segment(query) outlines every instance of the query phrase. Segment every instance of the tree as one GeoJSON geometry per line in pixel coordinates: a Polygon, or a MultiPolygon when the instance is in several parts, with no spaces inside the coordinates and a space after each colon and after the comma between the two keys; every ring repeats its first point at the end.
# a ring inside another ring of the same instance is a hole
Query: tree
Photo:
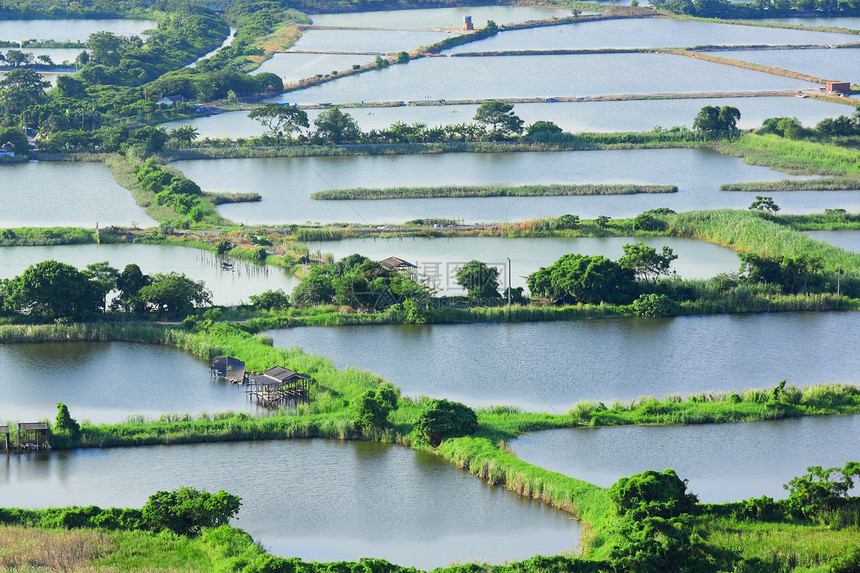
{"type": "Polygon", "coordinates": [[[156,153],[162,150],[169,139],[169,135],[163,127],[147,126],[140,127],[140,128],[131,133],[128,139],[129,143],[134,144],[139,144],[143,149],[145,153],[156,153]]]}
{"type": "Polygon", "coordinates": [[[67,406],[63,403],[57,403],[58,410],[53,431],[68,433],[73,439],[77,438],[80,433],[80,426],[78,422],[71,417],[67,406]]]}
{"type": "Polygon", "coordinates": [[[81,98],[86,96],[85,86],[84,82],[70,75],[59,75],[57,78],[57,95],[61,97],[70,98],[81,98]]]}
{"type": "Polygon", "coordinates": [[[53,62],[49,55],[43,55],[45,54],[37,56],[37,60],[42,64],[48,66],[52,66],[53,62]]]}
{"type": "Polygon", "coordinates": [[[196,307],[211,305],[211,293],[205,287],[203,281],[195,281],[182,274],[172,272],[167,274],[157,274],[153,276],[150,284],[141,288],[138,294],[139,299],[148,304],[159,314],[163,313],[170,317],[183,317],[196,307]]]}
{"type": "Polygon", "coordinates": [[[15,68],[28,65],[32,60],[32,54],[16,50],[8,50],[5,56],[6,61],[15,68]]]}
{"type": "Polygon", "coordinates": [[[480,261],[476,260],[471,260],[458,269],[456,276],[457,282],[463,289],[467,291],[467,296],[471,299],[475,300],[497,298],[501,297],[498,290],[499,284],[498,280],[499,274],[499,268],[495,267],[491,267],[480,261]]]}
{"type": "Polygon", "coordinates": [[[404,51],[401,51],[397,53],[396,58],[396,63],[400,64],[404,64],[409,62],[410,58],[408,53],[404,51]]]}
{"type": "Polygon", "coordinates": [[[307,113],[295,106],[283,105],[273,102],[267,103],[255,108],[249,113],[248,117],[257,121],[267,129],[270,136],[279,140],[284,135],[290,137],[302,128],[309,128],[307,113]]]}
{"type": "Polygon", "coordinates": [[[185,124],[170,131],[169,136],[178,141],[181,147],[184,145],[189,145],[199,137],[199,131],[195,127],[189,124],[185,124]]]}
{"type": "Polygon", "coordinates": [[[6,113],[12,115],[17,115],[24,111],[27,107],[46,102],[47,98],[44,89],[50,86],[49,82],[43,80],[39,73],[31,69],[17,68],[9,71],[0,83],[0,100],[6,113]]]}
{"type": "Polygon", "coordinates": [[[415,431],[419,437],[435,447],[445,439],[473,434],[478,426],[476,413],[470,408],[460,403],[443,399],[439,400],[433,400],[422,410],[414,424],[415,431]]]}
{"type": "Polygon", "coordinates": [[[678,305],[667,294],[660,294],[650,293],[641,295],[632,303],[633,309],[637,316],[652,317],[661,317],[674,315],[678,309],[678,305]]]}
{"type": "Polygon", "coordinates": [[[627,515],[637,519],[648,517],[656,517],[669,518],[692,512],[699,499],[694,494],[686,492],[688,482],[679,478],[673,469],[668,469],[662,472],[650,470],[620,479],[609,488],[609,497],[615,504],[619,515],[627,515]]]}
{"type": "Polygon", "coordinates": [[[120,294],[118,300],[125,311],[133,310],[136,314],[141,314],[144,309],[144,305],[138,296],[139,291],[150,283],[150,278],[146,275],[144,275],[137,264],[132,263],[127,265],[117,278],[116,284],[116,288],[120,290],[120,294]]]}
{"type": "Polygon", "coordinates": [[[90,279],[97,291],[99,297],[101,309],[106,312],[107,304],[107,296],[116,286],[120,274],[119,270],[113,267],[106,261],[87,265],[85,273],[90,279]]]}
{"type": "Polygon", "coordinates": [[[494,139],[522,133],[523,129],[523,121],[513,113],[513,104],[494,100],[481,104],[478,109],[473,119],[483,125],[490,127],[490,134],[494,139]]]}
{"type": "Polygon", "coordinates": [[[373,427],[382,428],[389,426],[388,417],[389,413],[397,408],[398,393],[393,387],[383,386],[378,388],[369,390],[353,400],[352,405],[355,415],[354,422],[359,429],[365,429],[373,427]]]}
{"type": "Polygon", "coordinates": [[[534,295],[571,303],[598,304],[602,302],[617,304],[624,304],[629,302],[635,289],[634,276],[632,271],[602,256],[590,256],[578,254],[566,254],[549,267],[543,267],[527,278],[528,287],[534,295]]]}
{"type": "Polygon", "coordinates": [[[550,121],[542,121],[537,121],[527,127],[526,134],[529,139],[535,139],[540,140],[554,137],[562,134],[563,132],[562,128],[550,121]]]}
{"type": "Polygon", "coordinates": [[[339,108],[335,107],[321,114],[313,121],[316,128],[315,136],[324,143],[339,144],[356,140],[360,137],[361,132],[355,120],[347,113],[341,112],[339,108]]]}
{"type": "Polygon", "coordinates": [[[714,106],[704,106],[699,112],[694,120],[693,128],[702,135],[708,138],[729,137],[736,135],[738,131],[737,122],[741,116],[740,112],[737,108],[729,106],[724,106],[721,108],[714,106]]]}
{"type": "Polygon", "coordinates": [[[160,491],[150,496],[142,510],[143,517],[149,527],[155,531],[168,530],[176,534],[190,536],[197,535],[203,528],[224,526],[237,514],[241,505],[241,498],[227,493],[221,490],[216,494],[211,494],[205,491],[183,486],[171,491],[160,491]]]}
{"type": "Polygon", "coordinates": [[[766,196],[756,196],[754,202],[750,205],[749,209],[761,212],[765,212],[768,214],[773,214],[779,211],[780,207],[775,203],[772,197],[766,196]]]}
{"type": "Polygon", "coordinates": [[[88,276],[69,265],[52,260],[41,262],[26,269],[23,274],[11,280],[7,285],[7,297],[4,303],[9,310],[49,320],[64,318],[84,319],[98,310],[100,303],[98,287],[91,283],[88,276]]]}
{"type": "Polygon", "coordinates": [[[611,217],[605,215],[601,215],[597,217],[596,222],[599,228],[604,229],[608,226],[608,223],[611,218],[611,217]]]}
{"type": "Polygon", "coordinates": [[[89,50],[90,61],[99,64],[111,67],[117,66],[120,62],[123,52],[123,48],[126,43],[125,39],[110,32],[104,31],[91,33],[86,43],[89,50]]]}
{"type": "Polygon", "coordinates": [[[286,310],[290,305],[289,296],[281,289],[276,290],[271,290],[264,292],[259,295],[253,295],[249,296],[251,304],[257,309],[274,310],[286,310]]]}
{"type": "Polygon", "coordinates": [[[29,146],[28,139],[24,130],[18,127],[0,127],[0,146],[8,144],[12,145],[12,151],[18,155],[26,155],[29,151],[29,146]]]}
{"type": "Polygon", "coordinates": [[[860,462],[847,462],[844,468],[833,468],[825,469],[820,466],[808,466],[806,475],[795,477],[782,487],[790,492],[787,500],[790,511],[799,516],[809,517],[821,511],[831,511],[837,509],[848,501],[849,493],[854,485],[854,476],[860,476],[860,462]]]}
{"type": "Polygon", "coordinates": [[[658,254],[656,250],[640,242],[633,244],[627,244],[623,245],[624,255],[617,262],[624,268],[633,271],[635,276],[647,282],[651,276],[657,278],[662,275],[668,275],[671,263],[679,257],[674,254],[672,249],[666,246],[662,246],[662,254],[658,254]]]}

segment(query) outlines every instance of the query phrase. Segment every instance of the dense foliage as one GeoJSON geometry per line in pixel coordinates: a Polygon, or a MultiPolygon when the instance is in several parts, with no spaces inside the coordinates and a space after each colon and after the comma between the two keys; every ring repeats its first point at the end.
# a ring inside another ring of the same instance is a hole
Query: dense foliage
{"type": "Polygon", "coordinates": [[[438,445],[445,439],[473,434],[477,429],[478,425],[477,416],[471,408],[460,403],[442,399],[440,400],[433,400],[422,410],[414,424],[416,434],[423,440],[432,445],[438,445]]]}

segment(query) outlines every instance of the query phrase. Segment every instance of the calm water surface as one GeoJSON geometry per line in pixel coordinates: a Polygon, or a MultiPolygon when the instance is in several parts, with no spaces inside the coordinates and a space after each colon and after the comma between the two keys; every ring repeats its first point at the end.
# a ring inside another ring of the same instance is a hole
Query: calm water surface
{"type": "Polygon", "coordinates": [[[340,103],[382,101],[608,95],[613,94],[639,94],[691,92],[803,89],[818,86],[807,82],[670,54],[641,54],[636,53],[559,56],[519,56],[480,58],[465,57],[449,58],[436,57],[419,59],[383,70],[384,82],[374,74],[360,74],[277,97],[278,101],[305,103],[333,102],[340,103]]]}
{"type": "MultiPolygon", "coordinates": [[[[436,288],[450,294],[462,294],[462,290],[456,282],[456,270],[467,261],[477,259],[500,268],[500,292],[507,287],[507,258],[511,260],[512,286],[527,288],[526,277],[541,267],[551,265],[564,254],[575,253],[605,256],[614,260],[623,255],[623,245],[640,239],[619,237],[605,238],[547,238],[531,239],[483,237],[454,238],[357,239],[308,243],[311,251],[332,252],[337,260],[357,252],[377,261],[395,255],[417,265],[419,275],[424,277],[436,288]]],[[[659,250],[665,245],[671,247],[680,258],[673,263],[673,268],[682,278],[707,278],[720,273],[738,271],[739,261],[734,251],[691,239],[655,238],[641,241],[659,250]]]]}
{"type": "Polygon", "coordinates": [[[478,27],[484,26],[488,20],[492,20],[497,24],[503,24],[570,16],[572,11],[558,8],[515,6],[472,6],[468,7],[425,9],[379,11],[356,13],[316,14],[311,15],[314,25],[325,26],[386,27],[392,28],[415,27],[461,27],[465,16],[472,16],[473,23],[478,27]]]}
{"type": "Polygon", "coordinates": [[[650,469],[660,471],[672,467],[682,479],[689,479],[689,489],[704,502],[722,503],[766,495],[775,498],[785,498],[788,492],[781,487],[794,477],[805,474],[808,466],[843,467],[846,462],[860,460],[860,444],[855,440],[842,438],[860,433],[860,416],[855,415],[730,424],[653,427],[634,427],[545,431],[523,436],[511,442],[519,457],[529,463],[607,487],[622,477],[650,469]]]}
{"type": "Polygon", "coordinates": [[[247,399],[243,388],[230,384],[212,381],[207,363],[180,350],[163,346],[117,342],[103,343],[74,343],[0,344],[0,365],[5,373],[0,382],[3,399],[0,403],[0,420],[31,421],[55,417],[58,401],[68,406],[73,417],[98,423],[120,423],[132,414],[155,418],[164,412],[190,413],[195,416],[202,412],[237,411],[264,412],[247,399]]]}
{"type": "MultiPolygon", "coordinates": [[[[683,125],[691,129],[696,115],[703,106],[735,106],[742,112],[738,124],[741,129],[759,128],[765,119],[776,116],[796,117],[805,125],[815,125],[823,119],[847,113],[846,108],[840,104],[807,98],[783,97],[755,97],[751,98],[717,98],[599,102],[515,103],[514,113],[528,125],[540,120],[552,121],[566,131],[579,132],[647,131],[659,125],[665,128],[683,125]]],[[[409,106],[344,109],[358,124],[363,131],[387,128],[398,121],[409,124],[420,123],[430,126],[445,125],[472,122],[478,105],[451,105],[447,106],[409,106]]],[[[247,137],[261,135],[265,130],[259,122],[248,118],[248,112],[241,111],[161,124],[169,130],[190,122],[198,131],[201,138],[247,137]]],[[[347,56],[304,54],[277,54],[284,57],[338,58],[347,56]]],[[[330,73],[332,66],[322,63],[320,67],[321,72],[330,73]]],[[[316,110],[308,110],[309,119],[314,119],[320,112],[316,110]]]]}
{"type": "Polygon", "coordinates": [[[443,32],[416,30],[321,30],[311,29],[303,31],[302,36],[290,50],[295,51],[376,52],[385,52],[406,51],[436,43],[450,36],[451,32],[443,32]]]}
{"type": "Polygon", "coordinates": [[[771,45],[794,44],[837,44],[857,41],[857,36],[796,30],[698,22],[689,22],[670,19],[625,19],[617,20],[586,22],[557,26],[506,31],[484,40],[453,48],[450,53],[519,50],[685,47],[704,45],[771,45]]]}
{"type": "MultiPolygon", "coordinates": [[[[351,69],[353,65],[364,65],[374,60],[373,56],[363,55],[304,53],[293,53],[288,52],[275,54],[252,73],[254,74],[264,72],[273,73],[279,76],[286,82],[292,82],[322,74],[328,74],[334,71],[342,71],[351,69]]],[[[238,114],[247,117],[247,112],[233,112],[216,117],[226,115],[234,115],[238,114]]],[[[259,128],[260,124],[254,120],[253,123],[259,128]]],[[[257,133],[262,133],[261,127],[257,133]]]]}
{"type": "Polygon", "coordinates": [[[299,281],[295,276],[288,274],[281,269],[217,256],[211,252],[175,246],[159,245],[66,245],[47,247],[0,247],[0,278],[11,278],[20,274],[28,267],[41,261],[54,259],[82,269],[89,264],[104,261],[121,270],[127,265],[133,263],[137,264],[144,274],[168,273],[173,271],[183,273],[194,280],[202,280],[213,295],[213,303],[217,305],[234,305],[249,301],[249,297],[270,290],[282,289],[289,293],[299,281]],[[235,269],[231,272],[221,270],[221,260],[231,260],[235,269]]]}
{"type": "Polygon", "coordinates": [[[3,183],[0,187],[0,227],[43,226],[77,226],[93,228],[97,222],[103,227],[113,224],[125,226],[135,222],[143,227],[157,224],[134,201],[131,192],[119,186],[113,178],[109,168],[100,163],[53,163],[32,161],[24,164],[6,165],[0,167],[3,183]]]}
{"type": "Polygon", "coordinates": [[[0,458],[0,506],[40,507],[54,505],[142,506],[150,494],[184,485],[215,491],[223,489],[243,498],[237,524],[275,554],[317,561],[357,560],[361,557],[382,558],[398,564],[428,569],[458,561],[487,561],[496,563],[570,551],[579,546],[580,526],[564,513],[481,482],[429,453],[375,443],[316,440],[123,448],[100,451],[80,451],[0,458]]]}
{"type": "Polygon", "coordinates": [[[626,400],[640,396],[772,386],[784,378],[797,385],[831,382],[860,382],[860,355],[856,352],[860,322],[859,313],[787,313],[750,315],[678,317],[673,319],[608,319],[542,323],[298,328],[272,331],[277,347],[301,346],[306,352],[330,356],[337,365],[367,369],[386,377],[410,395],[422,394],[461,401],[470,405],[515,404],[529,410],[563,412],[578,400],[626,400]]]}
{"type": "Polygon", "coordinates": [[[109,19],[79,19],[67,20],[38,19],[34,20],[0,20],[0,39],[14,41],[19,41],[29,39],[83,42],[87,40],[90,34],[101,31],[106,31],[123,36],[139,35],[145,30],[155,28],[157,24],[153,21],[141,20],[109,19]]]}
{"type": "MultiPolygon", "coordinates": [[[[243,223],[332,222],[395,223],[421,217],[461,218],[468,222],[512,221],[569,213],[591,218],[604,214],[614,217],[633,216],[649,208],[669,207],[677,211],[720,208],[747,208],[752,200],[751,194],[718,192],[720,182],[778,180],[792,177],[763,167],[744,164],[741,160],[705,150],[669,149],[538,153],[456,153],[433,155],[282,158],[178,161],[172,164],[207,191],[220,192],[256,191],[262,194],[262,202],[219,206],[219,210],[226,218],[243,223]],[[680,188],[678,193],[608,196],[552,197],[514,197],[327,201],[310,199],[312,191],[361,187],[424,186],[455,184],[488,184],[511,185],[554,183],[618,183],[675,184],[680,188]]],[[[860,208],[860,195],[856,192],[793,192],[773,195],[784,212],[820,212],[826,207],[860,208]]]]}
{"type": "Polygon", "coordinates": [[[727,52],[721,55],[733,59],[787,69],[831,80],[855,82],[860,75],[860,52],[856,49],[807,49],[805,50],[760,50],[727,52]]]}
{"type": "Polygon", "coordinates": [[[757,20],[754,22],[768,22],[807,26],[839,27],[849,29],[860,30],[860,17],[814,17],[810,18],[780,18],[757,20]]]}
{"type": "Polygon", "coordinates": [[[860,231],[810,231],[805,233],[817,240],[826,242],[849,251],[860,252],[860,231]]]}

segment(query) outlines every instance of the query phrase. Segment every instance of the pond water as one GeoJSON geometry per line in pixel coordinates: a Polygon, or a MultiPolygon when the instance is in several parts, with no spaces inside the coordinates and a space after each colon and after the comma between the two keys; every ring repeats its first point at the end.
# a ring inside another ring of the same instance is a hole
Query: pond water
{"type": "Polygon", "coordinates": [[[105,261],[121,271],[127,264],[136,263],[144,274],[168,273],[172,271],[183,273],[194,280],[203,280],[213,295],[213,303],[217,305],[232,305],[249,302],[249,297],[270,290],[282,289],[289,293],[299,281],[296,277],[278,268],[218,256],[211,252],[177,246],[163,245],[66,245],[45,247],[0,247],[0,279],[18,276],[28,267],[41,261],[53,259],[83,269],[88,264],[105,261]],[[220,264],[222,260],[230,260],[235,265],[232,272],[221,270],[220,264]]]}
{"type": "MultiPolygon", "coordinates": [[[[57,82],[58,75],[67,75],[75,73],[74,68],[66,70],[58,71],[44,71],[38,72],[43,80],[49,82],[51,87],[56,86],[57,82]]],[[[0,72],[0,81],[6,78],[6,72],[0,72]]]]}
{"type": "MultiPolygon", "coordinates": [[[[273,73],[279,76],[287,83],[313,77],[319,74],[329,74],[334,71],[340,72],[351,69],[353,65],[364,65],[373,61],[375,56],[363,55],[304,53],[293,53],[287,52],[274,54],[272,58],[265,61],[253,74],[264,72],[273,73]]],[[[248,112],[235,112],[245,116],[248,112]]],[[[259,122],[252,122],[258,126],[259,122]]]]}
{"type": "Polygon", "coordinates": [[[810,231],[805,233],[816,240],[826,242],[849,251],[860,252],[860,231],[810,231]]]}
{"type": "Polygon", "coordinates": [[[38,65],[38,56],[45,55],[49,56],[54,64],[62,64],[66,62],[70,63],[71,67],[74,67],[74,61],[82,51],[87,51],[80,48],[22,48],[22,52],[31,54],[33,62],[38,65]]]}
{"type": "Polygon", "coordinates": [[[663,245],[669,246],[679,257],[671,267],[681,278],[708,278],[720,273],[737,271],[739,264],[738,256],[731,250],[691,239],[665,238],[647,238],[643,240],[630,237],[592,238],[535,238],[458,237],[446,238],[355,239],[338,241],[311,242],[307,244],[311,251],[332,252],[337,260],[356,252],[374,260],[381,260],[391,256],[397,256],[417,266],[419,275],[427,278],[432,286],[449,294],[464,294],[456,280],[457,269],[466,262],[476,259],[500,268],[500,293],[507,287],[507,258],[511,260],[512,287],[524,287],[527,292],[526,277],[540,268],[551,265],[562,256],[569,253],[605,256],[614,260],[623,255],[623,244],[643,242],[659,251],[663,245]]]}
{"type": "Polygon", "coordinates": [[[449,36],[451,32],[442,32],[419,30],[320,30],[311,29],[303,31],[300,38],[289,50],[294,51],[355,52],[387,52],[406,51],[436,43],[449,36]]]}
{"type": "Polygon", "coordinates": [[[495,562],[526,559],[536,554],[549,555],[577,550],[580,532],[578,523],[562,512],[486,484],[429,453],[371,442],[341,442],[325,440],[293,440],[289,441],[229,443],[129,448],[68,452],[0,458],[0,506],[30,507],[56,505],[142,506],[150,494],[184,485],[215,491],[223,489],[243,499],[236,523],[274,554],[316,561],[357,560],[361,557],[372,557],[427,570],[457,561],[495,562]]]}
{"type": "Polygon", "coordinates": [[[733,59],[765,65],[778,67],[807,74],[829,80],[857,82],[860,77],[860,49],[804,49],[802,50],[762,50],[725,52],[718,55],[733,59]]]}
{"type": "Polygon", "coordinates": [[[753,22],[773,23],[777,23],[806,26],[836,27],[856,30],[860,30],[860,17],[812,17],[810,18],[779,18],[756,20],[753,22]]]}
{"type": "MultiPolygon", "coordinates": [[[[316,222],[397,223],[421,217],[459,218],[467,222],[517,221],[535,217],[575,214],[585,218],[633,216],[650,208],[667,207],[680,211],[720,208],[747,208],[754,198],[748,193],[718,192],[720,182],[778,180],[792,177],[763,167],[744,164],[741,160],[706,150],[669,149],[562,152],[501,153],[453,153],[432,155],[325,157],[203,160],[178,161],[172,164],[208,192],[258,191],[262,196],[261,202],[219,206],[221,215],[241,223],[287,223],[316,222]],[[675,184],[680,188],[678,193],[604,196],[518,197],[325,201],[310,199],[310,193],[322,190],[361,187],[430,186],[452,184],[515,185],[555,183],[618,183],[675,184]]],[[[860,205],[860,193],[845,191],[824,192],[792,192],[773,195],[784,212],[820,212],[824,207],[845,208],[852,212],[860,205]]]]}
{"type": "Polygon", "coordinates": [[[710,425],[553,430],[525,435],[513,441],[512,445],[521,459],[544,468],[607,487],[620,478],[651,469],[659,472],[671,467],[683,479],[689,479],[689,490],[698,495],[702,502],[722,503],[766,495],[775,498],[786,498],[788,493],[782,486],[795,477],[805,474],[808,466],[843,467],[846,462],[860,460],[860,445],[856,440],[840,438],[846,436],[856,436],[860,430],[860,415],[792,419],[763,422],[710,425]]]}
{"type": "MultiPolygon", "coordinates": [[[[847,113],[846,108],[841,104],[808,98],[782,97],[748,97],[744,98],[720,98],[578,102],[526,103],[515,104],[514,113],[528,125],[540,120],[552,121],[566,131],[577,132],[647,131],[659,125],[665,128],[684,125],[691,129],[696,114],[705,106],[735,106],[742,114],[738,126],[742,129],[759,128],[765,119],[776,116],[797,117],[805,125],[815,125],[823,119],[847,113]]],[[[409,124],[422,123],[429,126],[448,125],[473,121],[478,105],[451,105],[447,106],[409,106],[344,109],[358,124],[363,131],[386,128],[398,121],[409,124]]],[[[197,129],[201,138],[235,138],[261,135],[265,130],[259,122],[248,118],[248,112],[240,111],[182,121],[169,122],[161,125],[170,129],[189,123],[197,129]]],[[[319,114],[320,110],[307,110],[311,121],[319,114]]],[[[307,54],[279,54],[286,56],[304,56],[307,54]]],[[[337,56],[319,56],[323,58],[337,56]]]]}
{"type": "Polygon", "coordinates": [[[412,27],[462,27],[464,16],[471,16],[475,27],[483,27],[489,19],[500,25],[535,20],[541,20],[555,17],[560,18],[570,16],[572,11],[559,8],[520,6],[471,6],[467,7],[377,11],[354,13],[312,14],[313,24],[321,26],[377,27],[397,28],[412,27]]]}
{"type": "Polygon", "coordinates": [[[301,346],[306,352],[330,356],[338,367],[348,366],[370,370],[391,380],[409,395],[426,395],[460,401],[475,406],[514,404],[528,410],[564,413],[578,400],[628,400],[639,396],[729,390],[772,386],[785,378],[797,386],[827,382],[860,382],[860,356],[857,352],[860,313],[786,313],[749,315],[677,317],[672,319],[602,319],[559,322],[504,324],[417,325],[341,327],[308,327],[270,331],[277,347],[301,346]],[[391,356],[407,357],[392,361],[391,356]]]}
{"type": "Polygon", "coordinates": [[[454,48],[448,53],[523,50],[687,47],[706,45],[769,45],[792,44],[836,44],[858,41],[857,36],[785,29],[684,21],[661,18],[639,19],[584,22],[566,25],[507,31],[487,39],[454,48]]]}
{"type": "Polygon", "coordinates": [[[57,163],[32,161],[24,164],[5,165],[0,167],[3,183],[0,193],[0,227],[43,226],[79,226],[93,228],[97,222],[103,227],[113,224],[126,226],[134,222],[144,227],[157,224],[134,201],[131,192],[119,186],[112,177],[110,169],[101,163],[57,163]]]}
{"type": "Polygon", "coordinates": [[[469,57],[426,57],[379,71],[354,75],[306,89],[281,95],[275,100],[294,103],[347,103],[391,101],[418,101],[446,99],[503,98],[637,94],[730,91],[804,89],[818,86],[807,82],[670,54],[633,54],[598,54],[559,56],[514,56],[481,58],[469,57]]]}
{"type": "Polygon", "coordinates": [[[121,19],[36,19],[34,20],[0,20],[0,39],[12,41],[20,41],[29,39],[80,42],[86,41],[90,34],[101,31],[111,32],[116,35],[127,36],[140,35],[144,30],[153,29],[158,25],[154,21],[121,19]]]}
{"type": "Polygon", "coordinates": [[[120,342],[100,343],[68,343],[8,344],[0,345],[0,363],[5,373],[0,382],[3,399],[0,403],[0,421],[34,421],[44,418],[55,419],[58,402],[66,403],[73,418],[100,423],[114,423],[123,421],[129,416],[139,414],[153,419],[166,412],[189,413],[195,416],[205,411],[210,413],[229,410],[256,413],[265,412],[246,397],[243,387],[212,380],[207,363],[176,349],[158,345],[136,344],[120,342]]]}

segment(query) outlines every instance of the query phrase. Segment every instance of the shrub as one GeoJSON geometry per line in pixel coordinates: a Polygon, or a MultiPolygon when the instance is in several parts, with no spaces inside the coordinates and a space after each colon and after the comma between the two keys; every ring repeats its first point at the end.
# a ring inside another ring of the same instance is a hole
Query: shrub
{"type": "Polygon", "coordinates": [[[477,429],[477,416],[472,409],[460,403],[442,399],[440,400],[432,400],[428,406],[423,409],[414,426],[419,437],[434,446],[438,445],[447,438],[464,436],[474,433],[477,429]]]}
{"type": "Polygon", "coordinates": [[[649,517],[672,518],[692,511],[698,501],[697,496],[691,493],[686,493],[687,484],[686,480],[681,480],[672,468],[661,472],[650,470],[618,480],[609,490],[610,499],[616,504],[619,515],[627,515],[637,520],[649,517]]]}
{"type": "Polygon", "coordinates": [[[642,294],[632,303],[633,309],[637,316],[650,317],[657,317],[672,316],[677,313],[678,307],[677,303],[665,294],[652,294],[642,294]]]}
{"type": "Polygon", "coordinates": [[[228,523],[237,513],[241,504],[239,497],[227,493],[222,490],[215,494],[211,494],[205,491],[184,486],[170,491],[160,491],[150,496],[142,511],[143,518],[149,527],[155,531],[168,530],[180,535],[196,535],[203,527],[217,527],[228,523]]]}

